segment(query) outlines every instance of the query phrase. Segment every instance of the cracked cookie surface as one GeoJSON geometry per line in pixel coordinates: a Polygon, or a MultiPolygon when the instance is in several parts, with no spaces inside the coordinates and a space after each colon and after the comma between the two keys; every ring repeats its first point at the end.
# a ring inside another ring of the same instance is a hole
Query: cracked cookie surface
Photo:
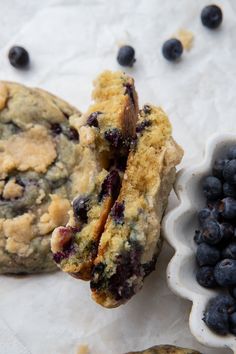
{"type": "Polygon", "coordinates": [[[202,354],[199,352],[191,349],[176,347],[177,346],[167,345],[161,345],[159,346],[154,346],[145,350],[126,353],[127,354],[202,354]]]}
{"type": "Polygon", "coordinates": [[[50,239],[53,229],[59,225],[65,225],[67,221],[67,213],[71,207],[70,202],[77,193],[76,177],[78,162],[80,158],[79,133],[72,123],[82,116],[79,111],[62,100],[45,91],[38,89],[32,89],[19,84],[8,82],[0,82],[0,273],[30,273],[51,271],[56,269],[50,249],[50,239]]]}

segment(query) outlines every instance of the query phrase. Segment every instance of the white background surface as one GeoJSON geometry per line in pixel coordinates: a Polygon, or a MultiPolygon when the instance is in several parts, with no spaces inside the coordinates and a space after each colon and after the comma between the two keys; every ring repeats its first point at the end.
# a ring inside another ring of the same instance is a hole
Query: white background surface
{"type": "MultiPolygon", "coordinates": [[[[92,80],[103,69],[120,69],[115,59],[119,42],[134,45],[137,61],[133,68],[126,71],[135,77],[141,103],[148,102],[161,105],[167,112],[173,124],[175,138],[184,147],[186,155],[182,165],[186,166],[190,157],[197,154],[201,157],[206,139],[215,131],[235,131],[236,96],[236,0],[218,0],[224,11],[224,22],[219,31],[209,31],[200,24],[200,11],[209,1],[181,0],[66,0],[0,0],[1,17],[0,28],[0,78],[17,81],[30,85],[45,88],[66,99],[84,111],[89,104],[92,80]],[[185,53],[179,63],[170,63],[164,60],[161,54],[161,44],[181,27],[194,32],[195,37],[193,49],[185,53]],[[7,58],[8,49],[13,44],[24,45],[28,50],[32,60],[31,70],[24,72],[17,71],[9,65],[7,58]]],[[[190,304],[178,298],[167,289],[165,271],[172,252],[166,245],[157,264],[157,270],[147,279],[144,289],[126,305],[114,310],[108,310],[101,308],[89,299],[89,285],[73,279],[62,273],[29,277],[0,277],[0,354],[75,354],[79,344],[89,344],[91,354],[120,354],[126,351],[141,349],[155,344],[168,343],[192,347],[206,354],[229,354],[230,350],[206,349],[195,341],[188,330],[188,318],[190,304]]]]}

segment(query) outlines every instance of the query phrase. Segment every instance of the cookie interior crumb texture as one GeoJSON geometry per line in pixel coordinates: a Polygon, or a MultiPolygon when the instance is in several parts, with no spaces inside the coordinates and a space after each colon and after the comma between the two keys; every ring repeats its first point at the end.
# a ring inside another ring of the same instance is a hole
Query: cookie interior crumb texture
{"type": "Polygon", "coordinates": [[[38,89],[32,89],[19,84],[8,82],[0,82],[0,273],[28,273],[52,271],[56,269],[50,249],[50,239],[52,231],[56,226],[65,225],[68,220],[68,213],[71,207],[70,202],[77,193],[77,187],[74,183],[80,158],[79,133],[70,122],[71,117],[78,121],[81,115],[79,111],[65,102],[45,91],[38,89]]]}

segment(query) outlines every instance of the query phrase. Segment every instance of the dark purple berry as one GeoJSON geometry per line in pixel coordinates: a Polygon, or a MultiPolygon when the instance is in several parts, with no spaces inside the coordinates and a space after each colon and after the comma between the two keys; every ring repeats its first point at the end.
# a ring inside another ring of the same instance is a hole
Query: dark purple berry
{"type": "Polygon", "coordinates": [[[204,241],[205,242],[211,245],[214,245],[218,243],[222,240],[223,236],[222,237],[220,226],[218,222],[214,220],[207,220],[204,224],[203,228],[202,237],[204,241]]]}
{"type": "Polygon", "coordinates": [[[222,184],[220,180],[216,177],[212,176],[207,176],[203,181],[203,191],[204,195],[208,200],[213,201],[217,200],[217,199],[221,198],[222,194],[222,184]]]}
{"type": "Polygon", "coordinates": [[[194,240],[196,244],[200,244],[200,243],[204,242],[202,236],[202,234],[200,230],[195,230],[194,239],[194,240]]]}
{"type": "Polygon", "coordinates": [[[222,242],[226,243],[230,241],[234,234],[234,228],[231,224],[227,223],[223,222],[225,223],[220,224],[220,226],[222,237],[222,242]]]}
{"type": "Polygon", "coordinates": [[[118,129],[114,128],[115,129],[112,129],[105,131],[104,136],[105,138],[113,147],[118,148],[122,147],[123,141],[123,137],[121,133],[118,129]]]}
{"type": "Polygon", "coordinates": [[[209,245],[205,243],[201,243],[198,247],[197,249],[196,256],[197,261],[200,267],[201,266],[207,266],[205,265],[214,266],[220,259],[220,251],[216,248],[213,246],[209,245]]]}
{"type": "Polygon", "coordinates": [[[52,123],[51,126],[52,133],[55,135],[59,135],[62,131],[62,129],[59,123],[52,123]]]}
{"type": "Polygon", "coordinates": [[[65,134],[69,140],[73,140],[75,141],[79,140],[79,134],[77,130],[75,128],[71,127],[68,131],[65,132],[65,134]]]}
{"type": "Polygon", "coordinates": [[[227,295],[218,295],[218,296],[210,300],[207,306],[203,319],[207,326],[217,333],[222,335],[226,335],[229,331],[229,315],[233,313],[235,310],[235,301],[231,296],[227,295]]]}
{"type": "Polygon", "coordinates": [[[103,182],[101,188],[101,189],[98,200],[101,201],[104,197],[109,196],[110,196],[114,199],[116,199],[118,197],[120,189],[121,183],[120,176],[117,170],[112,170],[106,177],[103,182]]]}
{"type": "Polygon", "coordinates": [[[225,197],[227,197],[236,198],[236,185],[228,184],[230,183],[226,182],[223,185],[223,193],[225,197]]]}
{"type": "Polygon", "coordinates": [[[147,127],[151,126],[151,124],[152,124],[150,120],[144,120],[136,126],[136,133],[140,133],[141,132],[147,127]]]}
{"type": "Polygon", "coordinates": [[[223,159],[220,159],[216,160],[213,166],[212,173],[213,171],[213,176],[218,177],[216,178],[222,179],[223,177],[223,170],[225,166],[229,160],[223,159]]]}
{"type": "Polygon", "coordinates": [[[223,249],[222,254],[222,256],[223,258],[232,259],[236,260],[236,242],[231,242],[227,247],[223,249]]]}
{"type": "Polygon", "coordinates": [[[125,46],[120,47],[118,52],[117,59],[118,63],[123,66],[128,66],[132,67],[135,61],[136,61],[135,56],[135,52],[134,48],[128,45],[123,45],[125,46]]]}
{"type": "Polygon", "coordinates": [[[111,215],[114,220],[116,224],[118,224],[122,225],[124,222],[124,214],[125,206],[124,201],[122,202],[121,203],[116,201],[111,211],[111,215]]]}
{"type": "Polygon", "coordinates": [[[201,226],[203,226],[206,220],[211,220],[209,219],[217,220],[219,216],[219,211],[216,209],[215,208],[211,209],[206,207],[206,208],[201,209],[198,214],[198,219],[201,226]]]}
{"type": "Polygon", "coordinates": [[[14,46],[9,50],[8,57],[10,62],[13,67],[20,69],[22,69],[26,68],[29,64],[29,55],[28,53],[23,47],[19,46],[14,46]]]}
{"type": "Polygon", "coordinates": [[[197,282],[202,286],[206,288],[215,288],[217,285],[214,275],[214,267],[207,266],[203,266],[205,267],[202,267],[197,270],[196,277],[197,282]]]}
{"type": "Polygon", "coordinates": [[[183,52],[183,46],[180,40],[176,39],[177,38],[173,38],[171,39],[170,39],[165,42],[164,43],[162,47],[162,53],[165,58],[170,61],[174,61],[180,58],[183,52]]]}
{"type": "Polygon", "coordinates": [[[201,18],[202,24],[206,27],[210,29],[215,29],[219,27],[222,21],[223,17],[222,10],[216,5],[209,5],[205,7],[204,7],[201,13],[201,18]]]}
{"type": "Polygon", "coordinates": [[[82,196],[75,199],[74,199],[73,203],[73,207],[74,215],[79,218],[82,222],[86,223],[88,218],[87,215],[90,206],[89,205],[90,200],[89,197],[85,196],[82,196]]]}
{"type": "Polygon", "coordinates": [[[235,312],[229,315],[229,329],[232,334],[236,335],[236,312],[235,312]]]}
{"type": "Polygon", "coordinates": [[[94,112],[90,114],[87,120],[87,124],[90,126],[97,127],[97,128],[99,127],[98,118],[99,114],[102,114],[102,112],[96,111],[98,112],[94,112]]]}
{"type": "Polygon", "coordinates": [[[228,159],[231,160],[236,159],[236,145],[231,147],[230,147],[227,154],[228,159]]]}
{"type": "Polygon", "coordinates": [[[223,176],[226,181],[230,184],[236,184],[236,159],[232,159],[234,160],[230,160],[225,166],[223,172],[223,176]]]}
{"type": "Polygon", "coordinates": [[[230,259],[224,259],[215,266],[214,275],[217,282],[220,286],[225,287],[236,285],[236,260],[230,259]]]}
{"type": "Polygon", "coordinates": [[[232,198],[228,197],[226,197],[221,201],[220,208],[223,217],[230,220],[230,219],[234,219],[236,216],[236,200],[232,198]]]}

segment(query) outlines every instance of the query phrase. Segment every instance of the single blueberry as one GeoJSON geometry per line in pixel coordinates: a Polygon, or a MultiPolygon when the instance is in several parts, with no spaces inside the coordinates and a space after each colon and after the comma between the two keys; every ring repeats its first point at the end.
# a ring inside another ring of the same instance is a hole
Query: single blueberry
{"type": "Polygon", "coordinates": [[[225,166],[229,160],[223,159],[219,159],[215,161],[213,166],[212,173],[213,171],[213,176],[218,177],[216,178],[222,179],[223,177],[223,170],[225,166]]]}
{"type": "Polygon", "coordinates": [[[98,115],[103,113],[101,112],[97,111],[92,113],[88,116],[87,120],[87,124],[90,126],[97,127],[98,129],[99,125],[98,120],[98,115]]]}
{"type": "Polygon", "coordinates": [[[235,310],[235,301],[231,296],[227,295],[218,295],[218,296],[210,300],[205,311],[203,319],[207,326],[217,333],[222,335],[226,335],[229,331],[229,315],[233,313],[235,310]]]}
{"type": "Polygon", "coordinates": [[[233,285],[236,285],[236,260],[230,259],[224,259],[215,266],[214,274],[217,282],[220,286],[225,287],[233,285]]]}
{"type": "Polygon", "coordinates": [[[232,334],[236,335],[236,312],[235,312],[229,315],[229,329],[232,334]]]}
{"type": "Polygon", "coordinates": [[[228,197],[225,197],[221,202],[220,209],[222,213],[222,216],[227,219],[234,219],[236,216],[236,200],[232,198],[228,197]]]}
{"type": "Polygon", "coordinates": [[[222,254],[222,258],[228,258],[236,260],[236,242],[231,242],[227,247],[223,249],[222,254]]]}
{"type": "Polygon", "coordinates": [[[213,246],[209,245],[205,243],[201,243],[198,247],[197,249],[196,256],[197,261],[199,265],[199,266],[212,265],[212,266],[217,264],[216,263],[220,260],[220,251],[216,248],[213,246]]]}
{"type": "Polygon", "coordinates": [[[223,193],[225,197],[229,197],[236,198],[236,185],[228,184],[230,183],[226,182],[223,185],[223,193]]]}
{"type": "Polygon", "coordinates": [[[197,270],[196,277],[197,282],[202,286],[206,288],[215,288],[217,285],[214,275],[214,267],[207,266],[203,266],[205,267],[202,267],[197,270]]]}
{"type": "Polygon", "coordinates": [[[27,50],[20,46],[14,46],[9,50],[8,57],[10,62],[13,67],[20,69],[22,69],[26,68],[29,64],[30,58],[29,60],[29,55],[27,51],[27,50]]]}
{"type": "Polygon", "coordinates": [[[228,151],[227,156],[229,160],[236,159],[236,145],[232,146],[231,146],[228,151]]]}
{"type": "Polygon", "coordinates": [[[223,171],[223,176],[226,181],[230,184],[236,184],[236,159],[233,159],[226,163],[226,164],[223,171]]]}
{"type": "Polygon", "coordinates": [[[205,197],[209,200],[214,201],[222,197],[222,184],[220,180],[216,177],[212,176],[207,176],[203,181],[203,192],[205,197]]]}
{"type": "Polygon", "coordinates": [[[212,209],[206,207],[202,209],[201,209],[198,214],[198,219],[201,226],[203,226],[206,220],[212,219],[217,220],[219,216],[219,212],[218,210],[214,208],[212,209]]]}
{"type": "Polygon", "coordinates": [[[224,222],[220,224],[220,228],[222,236],[222,241],[224,244],[229,242],[234,235],[234,228],[231,224],[224,222]]]}
{"type": "Polygon", "coordinates": [[[183,46],[180,40],[176,39],[175,37],[164,42],[163,46],[162,47],[162,53],[165,58],[170,61],[174,61],[180,58],[183,52],[183,46]]]}
{"type": "Polygon", "coordinates": [[[74,215],[79,218],[82,222],[86,223],[88,218],[87,215],[89,208],[89,202],[90,200],[88,196],[81,196],[75,199],[74,199],[73,203],[73,207],[74,215]]]}
{"type": "Polygon", "coordinates": [[[218,222],[214,220],[206,220],[203,227],[202,237],[204,241],[205,242],[211,245],[213,245],[219,243],[222,239],[223,237],[221,231],[220,226],[218,222]]]}
{"type": "Polygon", "coordinates": [[[201,18],[202,24],[206,27],[210,29],[215,29],[219,27],[222,22],[223,18],[222,10],[216,5],[209,5],[205,7],[204,7],[201,13],[201,18]]]}
{"type": "Polygon", "coordinates": [[[200,244],[200,243],[204,242],[202,236],[202,234],[200,230],[195,230],[194,239],[194,240],[196,244],[200,244]]]}
{"type": "Polygon", "coordinates": [[[135,61],[136,61],[135,56],[135,51],[133,47],[129,45],[125,45],[121,47],[120,48],[118,52],[117,59],[117,60],[120,65],[124,66],[128,66],[132,67],[135,61]]]}

